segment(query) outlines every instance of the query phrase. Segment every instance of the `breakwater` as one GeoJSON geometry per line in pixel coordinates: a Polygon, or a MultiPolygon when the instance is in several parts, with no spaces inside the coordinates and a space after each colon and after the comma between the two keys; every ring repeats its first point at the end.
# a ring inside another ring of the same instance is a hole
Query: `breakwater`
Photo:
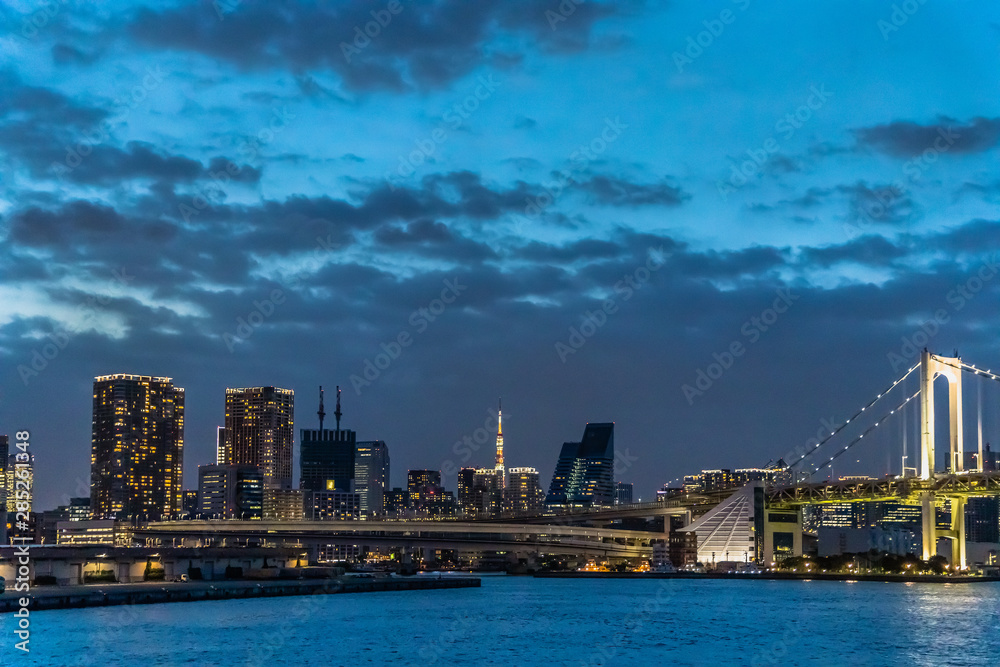
{"type": "Polygon", "coordinates": [[[34,587],[26,594],[7,590],[0,598],[0,613],[17,611],[20,607],[19,598],[27,596],[31,601],[28,607],[30,611],[122,605],[256,598],[285,596],[444,589],[481,587],[481,579],[474,577],[455,577],[421,577],[404,578],[392,577],[361,578],[353,577],[313,580],[247,581],[221,581],[87,585],[56,587],[34,587]]]}

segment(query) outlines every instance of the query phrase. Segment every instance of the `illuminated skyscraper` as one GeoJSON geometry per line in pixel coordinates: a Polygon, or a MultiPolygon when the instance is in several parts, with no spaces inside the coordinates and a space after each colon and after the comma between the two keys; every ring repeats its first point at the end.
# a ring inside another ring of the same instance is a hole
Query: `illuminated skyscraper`
{"type": "Polygon", "coordinates": [[[535,468],[527,467],[515,467],[508,470],[508,477],[505,495],[505,504],[508,511],[523,513],[533,512],[542,508],[544,496],[540,483],[540,477],[538,472],[535,468]]]}
{"type": "Polygon", "coordinates": [[[503,489],[506,485],[506,473],[504,459],[502,425],[502,401],[500,401],[498,413],[498,431],[496,443],[496,461],[495,468],[500,480],[500,488],[503,489]]]}
{"type": "Polygon", "coordinates": [[[229,465],[231,457],[228,451],[226,443],[225,427],[221,426],[217,426],[217,439],[216,448],[217,452],[216,465],[229,465]]]}
{"type": "Polygon", "coordinates": [[[182,511],[182,467],[184,420],[184,389],[173,386],[171,378],[124,374],[95,377],[93,397],[91,493],[91,508],[95,519],[124,519],[134,517],[156,520],[182,511]]]}
{"type": "Polygon", "coordinates": [[[245,388],[226,388],[225,430],[224,449],[231,465],[254,465],[262,470],[265,489],[292,489],[294,428],[294,394],[292,390],[268,386],[245,388]]]}
{"type": "Polygon", "coordinates": [[[383,497],[385,490],[389,487],[390,461],[388,449],[385,442],[379,440],[357,442],[355,452],[355,490],[360,496],[360,512],[365,515],[381,515],[383,511],[383,497]]]}
{"type": "Polygon", "coordinates": [[[611,505],[614,501],[614,423],[588,423],[581,442],[568,442],[563,444],[546,499],[546,504],[565,506],[611,505]]]}

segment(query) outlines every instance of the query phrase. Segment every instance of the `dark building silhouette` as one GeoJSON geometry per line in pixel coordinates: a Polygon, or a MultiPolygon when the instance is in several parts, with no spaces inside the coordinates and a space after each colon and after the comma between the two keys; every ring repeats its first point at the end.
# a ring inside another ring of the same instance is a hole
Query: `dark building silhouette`
{"type": "Polygon", "coordinates": [[[581,442],[568,442],[563,444],[546,499],[546,505],[588,506],[593,505],[612,505],[615,499],[614,470],[614,423],[588,423],[581,442]]]}
{"type": "Polygon", "coordinates": [[[353,491],[356,460],[356,435],[354,431],[337,429],[331,430],[301,429],[300,464],[301,478],[300,487],[312,491],[353,491]]]}

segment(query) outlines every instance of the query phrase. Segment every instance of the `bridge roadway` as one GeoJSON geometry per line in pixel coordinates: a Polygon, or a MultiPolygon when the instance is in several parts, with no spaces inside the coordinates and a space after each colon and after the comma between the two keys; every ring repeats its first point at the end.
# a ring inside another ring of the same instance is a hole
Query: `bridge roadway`
{"type": "Polygon", "coordinates": [[[242,541],[259,541],[263,543],[332,544],[445,549],[461,551],[491,551],[598,556],[649,557],[651,553],[650,540],[666,537],[659,533],[578,526],[474,522],[446,520],[403,520],[338,520],[264,521],[217,520],[153,522],[135,530],[135,537],[165,544],[179,542],[184,545],[242,541]]]}
{"type": "Polygon", "coordinates": [[[1000,495],[1000,472],[965,472],[961,473],[937,473],[930,479],[924,480],[917,477],[897,478],[886,478],[875,480],[832,482],[773,488],[767,491],[766,503],[769,508],[789,508],[803,505],[869,501],[895,501],[910,504],[920,504],[921,494],[930,493],[939,498],[965,498],[979,496],[1000,495]]]}

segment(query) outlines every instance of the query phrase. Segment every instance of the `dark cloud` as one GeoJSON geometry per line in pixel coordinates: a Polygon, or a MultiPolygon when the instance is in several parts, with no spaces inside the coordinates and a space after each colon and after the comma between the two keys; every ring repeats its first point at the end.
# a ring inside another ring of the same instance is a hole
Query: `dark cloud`
{"type": "Polygon", "coordinates": [[[1000,118],[983,118],[979,117],[963,123],[949,118],[941,118],[935,123],[923,125],[910,121],[897,121],[887,124],[853,130],[859,144],[896,157],[911,158],[928,151],[935,151],[939,153],[972,153],[986,151],[995,147],[1000,140],[1000,118]]]}
{"type": "MultiPolygon", "coordinates": [[[[594,25],[607,17],[638,11],[642,2],[592,2],[573,4],[574,12],[554,29],[543,7],[529,0],[500,3],[473,3],[455,0],[418,4],[404,3],[397,15],[360,3],[331,4],[297,3],[293,6],[246,0],[218,15],[197,4],[159,10],[142,8],[128,21],[127,34],[149,48],[190,50],[227,61],[240,68],[269,69],[277,63],[294,71],[325,69],[335,72],[348,90],[440,88],[472,71],[479,64],[510,65],[520,58],[495,52],[492,43],[506,34],[523,35],[535,41],[545,51],[571,53],[590,47],[594,25]],[[381,12],[383,26],[369,12],[381,12]]],[[[300,77],[300,84],[310,94],[330,92],[309,77],[300,77]]],[[[558,13],[558,3],[551,7],[558,13]]]]}
{"type": "Polygon", "coordinates": [[[878,267],[884,267],[891,266],[895,260],[904,257],[910,253],[906,248],[898,246],[881,236],[865,235],[843,244],[826,246],[815,248],[808,248],[803,251],[803,259],[809,264],[827,268],[837,264],[847,262],[878,267]]]}
{"type": "Polygon", "coordinates": [[[622,178],[602,175],[598,175],[577,184],[576,188],[590,194],[596,203],[615,206],[678,205],[691,197],[679,187],[665,181],[657,183],[643,184],[630,182],[622,178]]]}

